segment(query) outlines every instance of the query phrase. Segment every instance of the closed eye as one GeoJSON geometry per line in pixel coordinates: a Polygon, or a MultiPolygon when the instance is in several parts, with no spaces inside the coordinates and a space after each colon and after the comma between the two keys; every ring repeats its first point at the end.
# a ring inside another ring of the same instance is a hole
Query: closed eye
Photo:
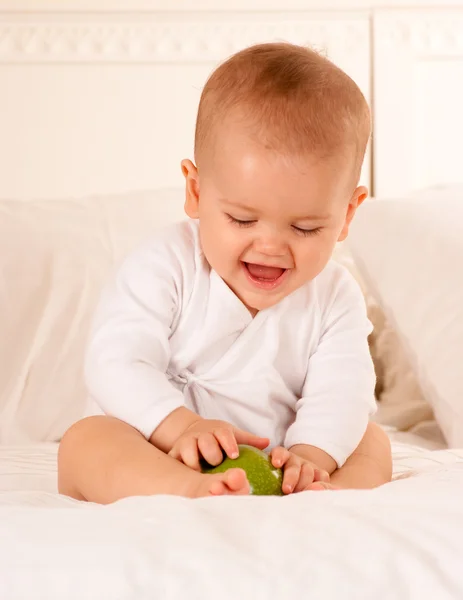
{"type": "Polygon", "coordinates": [[[313,229],[305,229],[294,226],[292,226],[294,231],[299,235],[300,235],[308,237],[309,236],[316,235],[321,232],[322,228],[318,227],[313,229]]]}
{"type": "Polygon", "coordinates": [[[255,220],[240,220],[235,218],[228,214],[226,214],[227,219],[232,223],[240,227],[248,227],[255,223],[257,221],[255,220]]]}

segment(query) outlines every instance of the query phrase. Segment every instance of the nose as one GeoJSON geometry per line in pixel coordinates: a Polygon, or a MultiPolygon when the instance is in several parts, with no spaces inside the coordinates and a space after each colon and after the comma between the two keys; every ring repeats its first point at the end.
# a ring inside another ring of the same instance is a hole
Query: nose
{"type": "Polygon", "coordinates": [[[284,256],[287,252],[287,246],[283,235],[274,228],[267,228],[264,230],[260,230],[253,244],[256,252],[266,256],[284,256]]]}

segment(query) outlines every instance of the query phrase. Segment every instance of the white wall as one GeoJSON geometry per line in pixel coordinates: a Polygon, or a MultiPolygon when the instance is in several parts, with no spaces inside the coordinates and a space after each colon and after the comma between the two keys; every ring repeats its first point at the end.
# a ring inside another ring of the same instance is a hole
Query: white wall
{"type": "Polygon", "coordinates": [[[314,46],[325,52],[355,79],[374,108],[373,163],[368,153],[361,179],[379,196],[397,196],[422,187],[461,181],[460,140],[463,135],[463,76],[463,1],[446,0],[446,8],[441,8],[439,0],[407,0],[408,10],[395,8],[402,2],[277,0],[189,1],[149,0],[0,0],[0,197],[56,197],[179,185],[181,181],[179,161],[192,153],[195,113],[202,85],[216,64],[237,50],[255,42],[281,39],[314,46]]]}

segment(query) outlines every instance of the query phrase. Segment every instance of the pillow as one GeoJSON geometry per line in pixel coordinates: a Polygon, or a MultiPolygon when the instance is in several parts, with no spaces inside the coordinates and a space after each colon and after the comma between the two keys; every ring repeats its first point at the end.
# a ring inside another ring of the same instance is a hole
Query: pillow
{"type": "Polygon", "coordinates": [[[360,274],[352,256],[345,244],[339,244],[335,252],[334,258],[346,267],[356,279],[360,285],[365,296],[368,316],[374,327],[369,337],[369,345],[375,369],[377,379],[375,393],[378,404],[378,411],[372,418],[378,423],[401,431],[418,432],[426,431],[426,438],[433,437],[433,441],[441,448],[445,443],[434,419],[432,408],[424,398],[397,333],[387,320],[383,310],[368,289],[360,274]]]}
{"type": "Polygon", "coordinates": [[[387,319],[398,335],[411,368],[424,397],[432,408],[448,444],[452,447],[463,446],[463,383],[460,361],[463,356],[463,279],[462,275],[463,249],[462,225],[463,221],[463,197],[451,196],[369,201],[359,210],[352,224],[350,234],[346,244],[354,259],[360,275],[384,312],[387,319]]]}
{"type": "Polygon", "coordinates": [[[184,218],[183,205],[184,193],[180,190],[162,190],[155,192],[143,192],[114,196],[96,197],[76,200],[22,201],[0,200],[0,443],[18,444],[36,441],[57,441],[72,423],[82,416],[86,398],[81,369],[86,337],[101,287],[116,262],[143,238],[159,227],[184,218]]]}

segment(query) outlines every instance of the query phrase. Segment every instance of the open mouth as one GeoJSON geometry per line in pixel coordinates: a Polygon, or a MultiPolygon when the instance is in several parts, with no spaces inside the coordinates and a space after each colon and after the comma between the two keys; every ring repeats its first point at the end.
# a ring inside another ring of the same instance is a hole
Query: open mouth
{"type": "Polygon", "coordinates": [[[280,285],[285,277],[285,276],[289,270],[281,267],[268,266],[245,262],[242,262],[243,267],[248,278],[254,285],[264,289],[273,289],[280,285]]]}

